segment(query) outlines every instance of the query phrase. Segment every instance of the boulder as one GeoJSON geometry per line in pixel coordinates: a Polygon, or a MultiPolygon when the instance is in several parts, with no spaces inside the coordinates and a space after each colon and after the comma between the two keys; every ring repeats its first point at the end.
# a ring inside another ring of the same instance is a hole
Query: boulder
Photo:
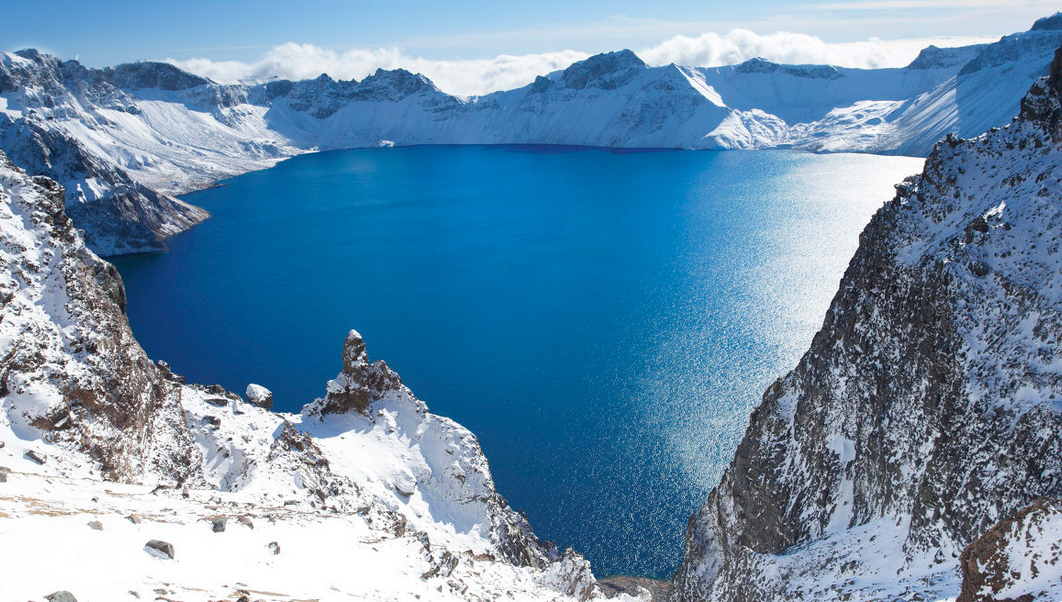
{"type": "Polygon", "coordinates": [[[45,600],[49,602],[77,602],[76,597],[70,592],[65,590],[61,590],[45,596],[45,600]]]}
{"type": "Polygon", "coordinates": [[[267,547],[269,548],[273,555],[279,555],[280,551],[280,547],[278,542],[274,541],[269,543],[267,547]]]}
{"type": "Polygon", "coordinates": [[[47,456],[34,450],[27,450],[24,454],[25,458],[34,462],[40,465],[45,464],[47,460],[47,456]]]}
{"type": "Polygon", "coordinates": [[[242,516],[237,519],[238,523],[243,525],[253,530],[254,526],[253,522],[250,517],[246,516],[242,516]]]}
{"type": "Polygon", "coordinates": [[[273,395],[271,391],[263,386],[251,383],[247,387],[245,393],[246,399],[249,404],[268,410],[272,409],[273,403],[273,395]]]}
{"type": "Polygon", "coordinates": [[[164,559],[173,559],[175,556],[172,544],[160,540],[152,539],[146,543],[144,547],[145,551],[154,556],[164,559]]]}
{"type": "Polygon", "coordinates": [[[227,518],[223,517],[218,517],[211,520],[212,527],[212,531],[216,533],[220,533],[225,531],[227,523],[227,518]]]}
{"type": "Polygon", "coordinates": [[[101,531],[103,530],[103,526],[101,522],[97,520],[96,520],[86,523],[92,530],[101,531]]]}

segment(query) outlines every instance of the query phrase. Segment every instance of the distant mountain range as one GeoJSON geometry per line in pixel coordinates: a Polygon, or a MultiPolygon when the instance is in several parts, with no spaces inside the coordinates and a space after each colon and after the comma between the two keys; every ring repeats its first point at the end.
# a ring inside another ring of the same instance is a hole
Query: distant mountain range
{"type": "Polygon", "coordinates": [[[425,77],[404,70],[380,71],[360,81],[335,81],[326,75],[298,82],[279,80],[250,85],[221,85],[164,63],[142,62],[95,70],[31,50],[0,55],[0,148],[31,173],[53,177],[68,189],[68,212],[85,231],[89,245],[104,255],[163,249],[163,239],[208,217],[206,212],[171,198],[226,177],[268,166],[281,159],[310,150],[425,144],[547,144],[634,148],[721,149],[793,148],[824,152],[847,151],[923,155],[946,133],[970,136],[1007,123],[1026,89],[1045,72],[1062,37],[1062,13],[1040,20],[1028,31],[1007,36],[992,44],[943,49],[930,46],[905,68],[866,70],[817,65],[781,65],[758,59],[720,68],[650,67],[629,50],[597,55],[517,89],[464,99],[442,92],[425,77]]]}

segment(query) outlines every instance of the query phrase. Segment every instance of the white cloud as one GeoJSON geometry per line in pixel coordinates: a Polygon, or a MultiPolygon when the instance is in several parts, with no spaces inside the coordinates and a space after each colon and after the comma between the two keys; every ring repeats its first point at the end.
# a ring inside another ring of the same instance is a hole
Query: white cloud
{"type": "Polygon", "coordinates": [[[490,59],[440,61],[408,56],[397,48],[355,49],[339,52],[307,44],[287,43],[270,50],[258,62],[214,61],[207,59],[167,60],[181,68],[223,83],[274,76],[295,80],[315,78],[323,72],[336,79],[361,79],[379,69],[391,69],[402,68],[425,75],[441,89],[452,94],[466,96],[520,87],[533,81],[537,76],[566,67],[590,55],[572,50],[521,56],[503,55],[490,59]]]}
{"type": "MultiPolygon", "coordinates": [[[[402,68],[425,75],[446,93],[467,96],[516,88],[532,82],[535,77],[563,68],[588,57],[588,53],[571,50],[527,55],[500,55],[491,59],[457,60],[435,60],[409,56],[397,48],[353,49],[339,52],[307,44],[287,43],[271,49],[256,62],[217,61],[201,58],[167,61],[189,71],[225,83],[276,76],[290,80],[311,79],[325,72],[335,79],[361,79],[379,69],[402,68]]],[[[742,29],[733,29],[728,34],[705,33],[697,37],[676,36],[656,46],[637,51],[638,55],[650,65],[675,64],[706,67],[736,64],[757,56],[779,63],[802,64],[828,64],[850,67],[873,68],[904,66],[913,60],[921,49],[931,44],[944,47],[994,41],[995,38],[967,37],[909,39],[885,41],[875,39],[848,43],[828,43],[814,36],[785,32],[763,35],[742,29]]]]}
{"type": "Polygon", "coordinates": [[[752,58],[761,57],[773,62],[789,64],[828,64],[845,67],[868,68],[901,67],[911,62],[923,48],[932,44],[943,48],[994,41],[999,38],[970,37],[926,38],[883,41],[876,39],[846,43],[827,43],[817,37],[805,34],[785,32],[763,35],[742,29],[735,29],[724,35],[709,32],[696,37],[676,36],[656,46],[638,52],[639,56],[650,65],[664,65],[672,63],[688,66],[710,67],[736,64],[752,58]]]}

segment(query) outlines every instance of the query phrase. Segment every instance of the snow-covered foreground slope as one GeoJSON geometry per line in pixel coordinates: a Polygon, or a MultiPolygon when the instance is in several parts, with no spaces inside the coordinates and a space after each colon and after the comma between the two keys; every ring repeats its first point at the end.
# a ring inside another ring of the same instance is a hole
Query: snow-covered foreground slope
{"type": "Polygon", "coordinates": [[[687,528],[685,559],[674,581],[678,600],[934,600],[964,594],[964,599],[1056,600],[1062,591],[1058,505],[1023,512],[1036,498],[1062,496],[1062,49],[1058,49],[1048,77],[1035,83],[1021,102],[1021,114],[1013,123],[971,140],[949,136],[932,151],[921,175],[907,179],[866,228],[822,327],[797,367],[767,390],[729,469],[687,528]]]}
{"type": "Polygon", "coordinates": [[[164,365],[151,363],[132,337],[124,313],[124,292],[115,269],[89,251],[63,211],[63,190],[50,179],[25,175],[0,154],[0,443],[0,600],[40,599],[57,590],[69,590],[82,602],[134,599],[213,600],[247,594],[253,599],[276,600],[542,599],[583,600],[601,596],[587,562],[571,551],[563,553],[534,535],[524,516],[513,511],[495,490],[488,466],[474,435],[453,421],[429,413],[383,362],[369,363],[361,337],[352,330],[344,341],[341,373],[328,383],[323,396],[295,415],[269,412],[271,397],[259,387],[250,387],[247,399],[219,388],[188,384],[164,365]]]}
{"type": "Polygon", "coordinates": [[[554,144],[633,148],[719,149],[797,148],[819,151],[856,151],[923,155],[947,132],[970,136],[1010,121],[1010,108],[1046,68],[1062,37],[1062,16],[1038,20],[1032,30],[1006,37],[994,44],[956,49],[927,48],[911,65],[901,69],[862,70],[810,65],[778,65],[757,59],[724,68],[649,67],[629,50],[598,55],[518,89],[465,99],[446,94],[422,76],[402,70],[381,71],[360,81],[335,81],[326,76],[300,82],[276,81],[255,85],[220,85],[163,63],[134,63],[106,69],[89,69],[30,50],[0,55],[0,148],[31,173],[51,176],[68,188],[68,212],[85,231],[90,247],[104,254],[163,249],[163,239],[206,218],[206,213],[168,196],[203,187],[222,178],[268,166],[285,157],[310,150],[421,144],[554,144]]]}

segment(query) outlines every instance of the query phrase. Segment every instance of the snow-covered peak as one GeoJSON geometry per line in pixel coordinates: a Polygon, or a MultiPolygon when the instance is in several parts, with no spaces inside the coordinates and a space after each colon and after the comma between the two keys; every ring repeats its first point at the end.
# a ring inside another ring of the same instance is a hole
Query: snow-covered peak
{"type": "Polygon", "coordinates": [[[169,63],[143,61],[141,62],[127,63],[104,69],[99,72],[102,79],[120,88],[128,90],[147,89],[155,89],[167,91],[177,91],[214,83],[210,80],[187,72],[169,63]]]}
{"type": "Polygon", "coordinates": [[[561,78],[569,88],[580,90],[589,87],[605,90],[614,90],[627,84],[641,71],[649,67],[632,51],[625,49],[624,50],[599,54],[573,64],[562,72],[561,78]]]}
{"type": "MultiPolygon", "coordinates": [[[[1044,27],[1039,29],[1034,28],[1028,31],[1005,36],[997,42],[984,46],[975,58],[965,65],[958,74],[966,75],[989,68],[996,67],[1009,63],[1020,63],[1022,58],[1050,52],[1057,48],[1062,40],[1062,29],[1044,27]]],[[[1046,22],[1053,23],[1054,16],[1046,22]]]]}
{"type": "Polygon", "coordinates": [[[810,79],[836,79],[843,76],[837,68],[829,65],[782,65],[757,57],[748,60],[733,67],[733,72],[744,74],[770,74],[781,73],[795,77],[810,79]]]}
{"type": "Polygon", "coordinates": [[[443,94],[427,77],[400,68],[392,70],[377,69],[375,73],[362,80],[361,85],[354,97],[359,100],[385,100],[394,101],[423,92],[443,94]]]}
{"type": "Polygon", "coordinates": [[[906,68],[912,70],[941,69],[962,66],[975,58],[980,51],[984,49],[986,43],[968,46],[943,48],[931,45],[923,49],[916,58],[906,68]]]}
{"type": "Polygon", "coordinates": [[[1062,30],[1062,12],[1056,12],[1055,14],[1050,16],[1041,18],[1035,21],[1034,25],[1031,27],[1031,31],[1062,30]]]}

